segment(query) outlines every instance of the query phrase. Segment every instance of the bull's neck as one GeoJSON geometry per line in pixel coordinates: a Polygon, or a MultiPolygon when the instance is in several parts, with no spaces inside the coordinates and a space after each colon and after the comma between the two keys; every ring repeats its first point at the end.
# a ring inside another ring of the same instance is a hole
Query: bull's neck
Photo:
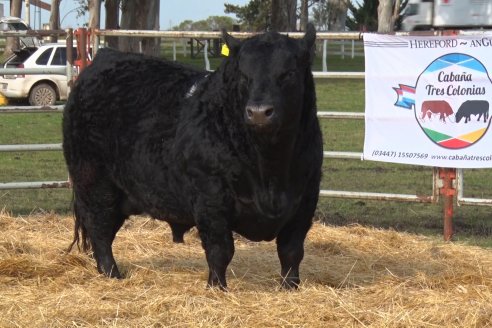
{"type": "Polygon", "coordinates": [[[293,157],[295,142],[295,134],[292,135],[284,136],[279,141],[273,140],[263,140],[256,137],[253,144],[255,155],[255,159],[257,163],[262,182],[271,181],[278,185],[277,187],[282,188],[288,182],[291,172],[291,166],[293,161],[293,157]]]}

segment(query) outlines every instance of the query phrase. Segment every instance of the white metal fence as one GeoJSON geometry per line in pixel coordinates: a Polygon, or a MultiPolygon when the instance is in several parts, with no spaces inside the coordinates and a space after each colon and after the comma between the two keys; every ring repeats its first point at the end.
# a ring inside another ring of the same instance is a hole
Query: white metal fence
{"type": "MultiPolygon", "coordinates": [[[[436,203],[439,198],[439,189],[442,185],[442,181],[438,176],[436,167],[433,169],[432,192],[428,195],[397,194],[391,193],[377,193],[353,191],[327,190],[321,190],[319,195],[324,197],[403,201],[425,203],[436,203]]],[[[93,40],[93,48],[96,53],[99,45],[104,43],[102,39],[109,36],[157,37],[174,40],[179,39],[199,38],[204,39],[216,39],[221,37],[221,32],[193,32],[171,31],[141,31],[119,30],[92,30],[93,40]]],[[[362,34],[353,32],[345,33],[317,33],[317,39],[322,41],[324,72],[313,72],[315,78],[344,78],[357,79],[364,78],[364,72],[326,72],[327,42],[333,41],[348,40],[351,45],[351,56],[355,56],[355,42],[361,40],[362,34]]],[[[35,182],[6,182],[0,183],[0,189],[62,188],[70,187],[68,181],[37,181],[35,182]]],[[[456,187],[458,192],[456,199],[458,205],[492,205],[492,199],[463,198],[463,170],[458,170],[456,187]]],[[[35,145],[0,145],[0,152],[27,151],[46,151],[61,150],[61,144],[37,144],[35,145]]],[[[364,119],[364,112],[337,112],[319,111],[318,116],[322,119],[364,119]]],[[[0,114],[7,113],[30,112],[34,113],[47,112],[63,112],[63,106],[57,106],[50,109],[27,107],[6,107],[0,108],[0,114]]],[[[67,31],[46,31],[0,32],[0,36],[50,35],[55,34],[59,36],[70,36],[71,30],[67,31]]],[[[361,159],[362,153],[356,152],[344,152],[324,151],[324,158],[361,159]]],[[[15,69],[15,73],[24,74],[36,73],[41,74],[47,74],[47,70],[38,71],[15,69]]],[[[234,37],[241,38],[251,37],[252,33],[231,32],[234,37]]],[[[64,70],[53,70],[48,73],[65,74],[73,69],[69,67],[64,70]]],[[[13,74],[12,69],[0,69],[0,74],[13,74]]],[[[298,38],[302,37],[304,33],[289,33],[290,37],[298,38]]],[[[208,62],[207,51],[204,51],[204,61],[208,62]]],[[[346,43],[341,43],[340,47],[345,47],[346,43]]],[[[345,53],[344,48],[341,52],[345,53]]]]}

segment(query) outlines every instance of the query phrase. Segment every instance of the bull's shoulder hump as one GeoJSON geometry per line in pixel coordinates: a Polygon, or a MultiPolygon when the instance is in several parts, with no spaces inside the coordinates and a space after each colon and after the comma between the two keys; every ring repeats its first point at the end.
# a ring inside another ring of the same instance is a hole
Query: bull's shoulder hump
{"type": "Polygon", "coordinates": [[[192,75],[204,75],[208,72],[189,66],[180,64],[160,58],[141,54],[121,51],[109,48],[102,48],[97,53],[92,64],[93,70],[105,69],[109,68],[128,67],[145,65],[151,67],[159,67],[164,68],[170,71],[177,71],[186,72],[192,75]]]}

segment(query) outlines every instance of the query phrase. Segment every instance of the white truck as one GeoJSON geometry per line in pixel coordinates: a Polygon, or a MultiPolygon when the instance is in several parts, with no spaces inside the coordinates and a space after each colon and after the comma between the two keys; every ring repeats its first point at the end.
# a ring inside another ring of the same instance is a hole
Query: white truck
{"type": "Polygon", "coordinates": [[[402,29],[405,31],[412,31],[436,29],[469,29],[492,28],[492,0],[410,0],[404,10],[402,22],[402,29]]]}

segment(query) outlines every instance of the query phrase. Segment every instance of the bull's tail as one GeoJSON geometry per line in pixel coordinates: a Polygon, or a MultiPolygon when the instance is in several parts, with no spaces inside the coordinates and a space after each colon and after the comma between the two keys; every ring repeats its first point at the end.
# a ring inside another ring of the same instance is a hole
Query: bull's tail
{"type": "Polygon", "coordinates": [[[73,192],[72,202],[72,206],[74,217],[75,224],[74,227],[74,236],[72,242],[66,252],[70,252],[76,244],[79,251],[82,250],[85,252],[89,252],[91,248],[89,238],[86,229],[83,224],[83,219],[81,211],[76,199],[75,192],[73,192]]]}

